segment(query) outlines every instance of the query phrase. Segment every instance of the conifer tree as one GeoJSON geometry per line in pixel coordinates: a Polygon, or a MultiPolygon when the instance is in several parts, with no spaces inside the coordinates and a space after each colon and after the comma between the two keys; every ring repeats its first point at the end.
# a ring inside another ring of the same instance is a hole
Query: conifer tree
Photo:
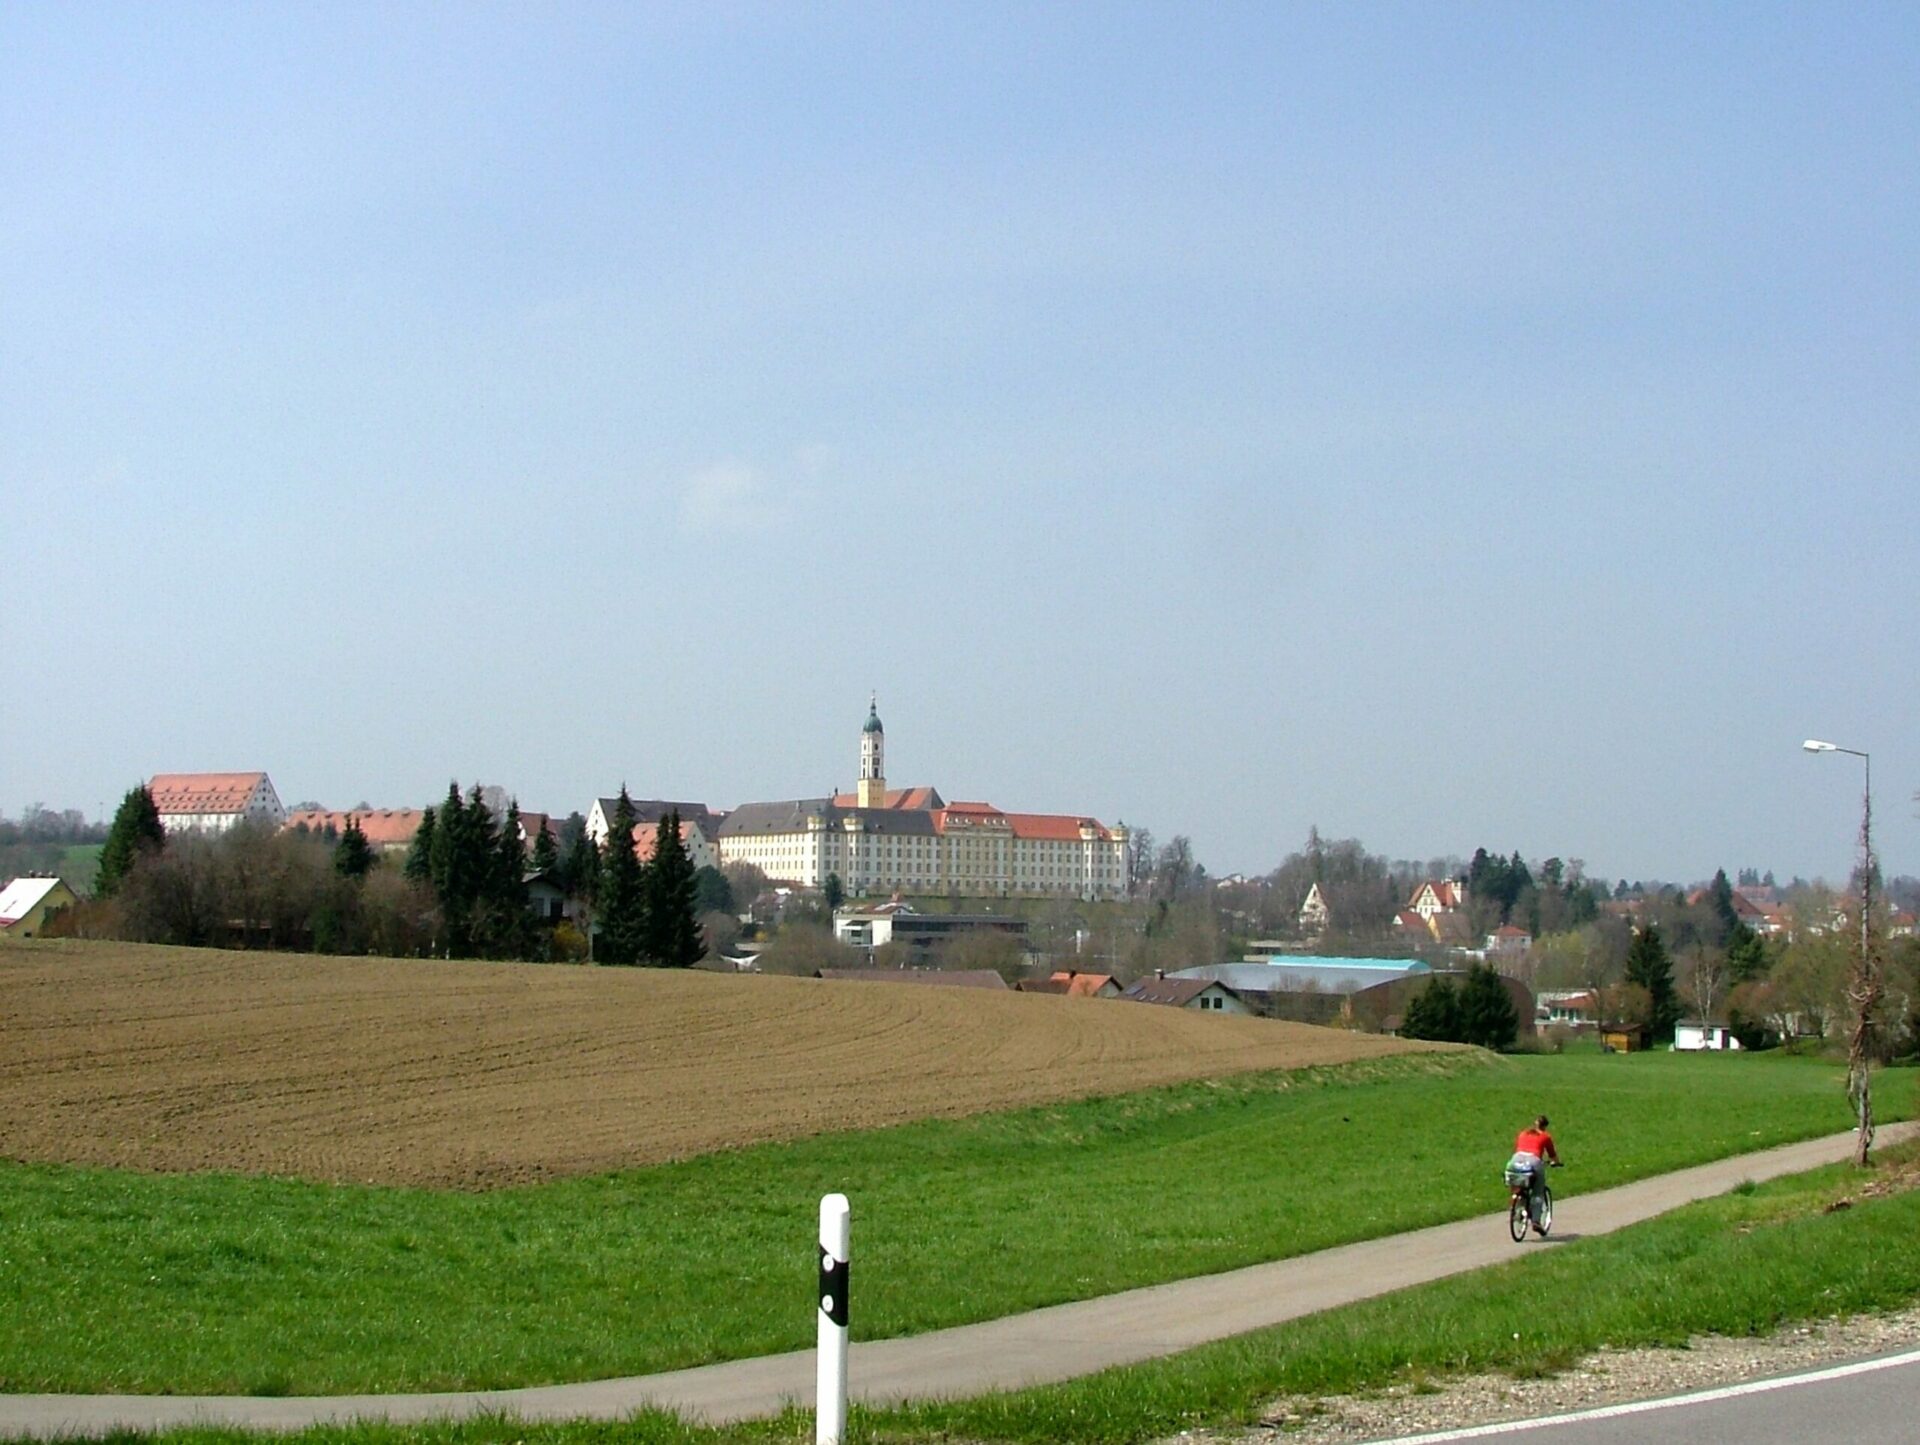
{"type": "Polygon", "coordinates": [[[1769,964],[1764,942],[1758,933],[1740,923],[1726,949],[1728,981],[1735,986],[1752,981],[1765,975],[1768,970],[1769,964]]]}
{"type": "Polygon", "coordinates": [[[410,846],[404,866],[404,877],[415,883],[431,883],[433,876],[432,860],[437,819],[436,810],[431,806],[422,811],[421,821],[410,846]]]}
{"type": "Polygon", "coordinates": [[[601,858],[598,899],[601,933],[597,955],[600,963],[630,965],[640,962],[648,942],[646,880],[636,853],[634,840],[635,812],[624,783],[619,794],[601,858]]]}
{"type": "Polygon", "coordinates": [[[706,955],[697,922],[695,871],[682,839],[678,810],[670,810],[657,826],[654,855],[646,871],[647,919],[645,954],[647,961],[659,967],[690,967],[706,955]]]}
{"type": "Polygon", "coordinates": [[[558,851],[551,827],[543,821],[542,827],[534,840],[528,859],[529,868],[535,873],[548,874],[557,872],[559,862],[558,851]]]}
{"type": "Polygon", "coordinates": [[[127,792],[117,810],[99,858],[94,894],[101,898],[112,897],[140,858],[162,851],[166,843],[166,833],[150,790],[143,783],[127,792]]]}
{"type": "Polygon", "coordinates": [[[1409,1038],[1443,1041],[1457,1041],[1460,1034],[1460,1007],[1459,996],[1449,975],[1440,974],[1433,976],[1424,988],[1410,999],[1405,1010],[1400,1035],[1409,1038]]]}
{"type": "Polygon", "coordinates": [[[375,865],[376,857],[356,818],[350,814],[345,830],[341,834],[333,853],[333,867],[343,876],[357,880],[365,877],[375,865]]]}
{"type": "Polygon", "coordinates": [[[1519,1024],[1518,1010],[1495,969],[1484,963],[1476,963],[1470,968],[1459,994],[1457,1041],[1495,1050],[1512,1047],[1518,1032],[1519,1024]]]}
{"type": "Polygon", "coordinates": [[[1626,981],[1645,989],[1651,1001],[1650,1028],[1655,1041],[1671,1041],[1680,1011],[1673,979],[1671,958],[1660,936],[1657,925],[1649,924],[1633,938],[1625,965],[1626,981]]]}

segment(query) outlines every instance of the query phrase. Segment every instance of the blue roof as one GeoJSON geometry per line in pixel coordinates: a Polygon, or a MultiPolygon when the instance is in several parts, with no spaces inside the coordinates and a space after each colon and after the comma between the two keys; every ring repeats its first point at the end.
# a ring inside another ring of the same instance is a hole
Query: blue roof
{"type": "Polygon", "coordinates": [[[1427,963],[1410,959],[1353,959],[1322,956],[1291,956],[1266,962],[1215,964],[1178,971],[1169,977],[1216,980],[1239,992],[1314,992],[1348,994],[1405,977],[1416,976],[1433,972],[1427,963]]]}

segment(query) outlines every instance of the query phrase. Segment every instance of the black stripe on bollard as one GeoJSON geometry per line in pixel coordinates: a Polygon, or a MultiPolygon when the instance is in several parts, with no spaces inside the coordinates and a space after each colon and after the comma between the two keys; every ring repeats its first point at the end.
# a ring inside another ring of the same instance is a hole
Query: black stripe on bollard
{"type": "Polygon", "coordinates": [[[849,1324],[847,1295],[849,1263],[845,1261],[835,1261],[829,1251],[821,1250],[820,1256],[818,1294],[819,1307],[833,1324],[844,1328],[849,1324]]]}

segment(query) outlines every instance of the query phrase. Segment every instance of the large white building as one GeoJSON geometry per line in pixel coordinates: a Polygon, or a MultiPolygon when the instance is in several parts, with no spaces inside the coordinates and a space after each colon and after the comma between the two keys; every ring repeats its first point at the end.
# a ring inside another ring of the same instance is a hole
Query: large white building
{"type": "Polygon", "coordinates": [[[1059,896],[1093,900],[1126,895],[1128,830],[1084,816],[1006,812],[983,802],[946,803],[932,787],[888,791],[884,770],[884,732],[874,704],[861,733],[858,791],[829,797],[741,805],[718,823],[718,851],[722,862],[750,862],[774,879],[817,888],[835,874],[850,896],[895,892],[980,897],[1059,896]]]}
{"type": "Polygon", "coordinates": [[[266,772],[158,774],[147,784],[161,822],[168,832],[194,831],[208,833],[223,832],[244,821],[278,829],[286,820],[286,813],[266,772]]]}

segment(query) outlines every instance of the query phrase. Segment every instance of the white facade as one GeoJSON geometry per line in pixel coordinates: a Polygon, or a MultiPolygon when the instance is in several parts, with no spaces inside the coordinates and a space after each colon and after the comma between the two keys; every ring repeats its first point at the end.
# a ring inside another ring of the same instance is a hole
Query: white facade
{"type": "Polygon", "coordinates": [[[253,822],[277,829],[285,822],[286,813],[266,772],[234,774],[157,774],[148,785],[161,823],[169,833],[188,832],[220,834],[243,822],[253,822]]]}
{"type": "Polygon", "coordinates": [[[876,713],[871,712],[861,737],[859,791],[850,799],[823,798],[743,805],[722,821],[716,845],[721,863],[750,863],[775,879],[807,887],[821,887],[832,874],[851,896],[900,893],[996,897],[1118,898],[1126,895],[1128,830],[1077,816],[1008,813],[984,803],[943,804],[931,789],[891,795],[885,790],[883,736],[876,713]],[[920,798],[929,806],[907,806],[920,798]]]}
{"type": "Polygon", "coordinates": [[[1721,1025],[1711,1025],[1694,1022],[1683,1022],[1676,1025],[1673,1048],[1677,1051],[1739,1051],[1741,1046],[1728,1027],[1721,1025]]]}

